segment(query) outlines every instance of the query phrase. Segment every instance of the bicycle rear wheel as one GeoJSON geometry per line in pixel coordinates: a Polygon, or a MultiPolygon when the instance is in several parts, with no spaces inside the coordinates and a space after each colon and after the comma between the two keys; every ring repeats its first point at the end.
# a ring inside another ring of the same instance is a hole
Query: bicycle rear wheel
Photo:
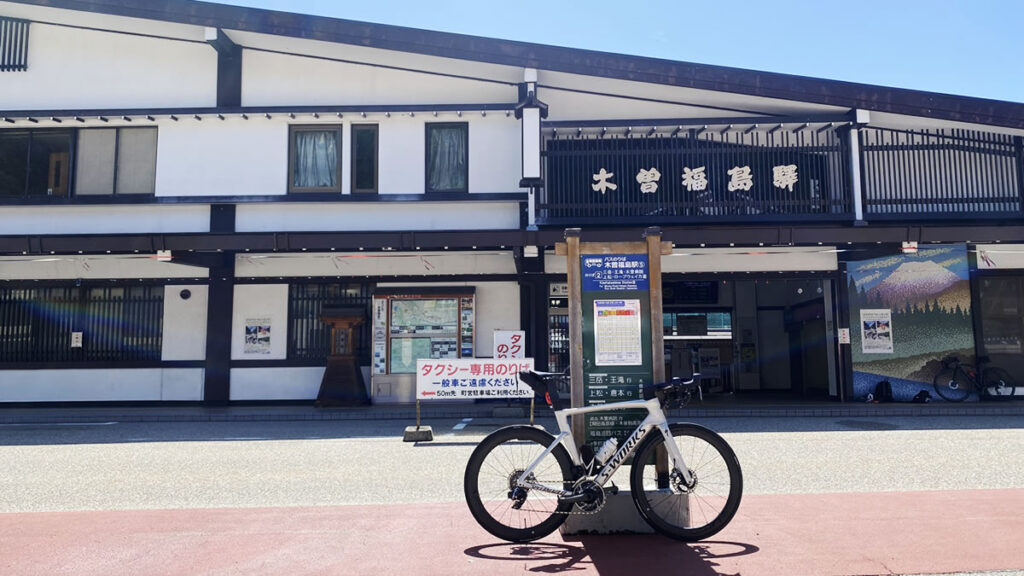
{"type": "Polygon", "coordinates": [[[951,402],[963,402],[970,394],[970,383],[961,369],[957,368],[943,368],[935,377],[933,381],[934,388],[939,396],[944,399],[951,402]]]}
{"type": "Polygon", "coordinates": [[[1011,377],[1007,371],[997,367],[985,369],[982,393],[989,397],[997,398],[1012,397],[1015,393],[1015,385],[1011,377]]]}
{"type": "MultiPolygon", "coordinates": [[[[536,428],[523,426],[513,426],[500,429],[486,437],[473,452],[468,462],[464,479],[464,490],[467,503],[473,516],[484,529],[502,539],[514,542],[525,542],[542,538],[557,529],[565,520],[573,503],[560,503],[555,494],[515,486],[516,480],[546,449],[555,439],[549,434],[536,428]]],[[[532,473],[530,480],[556,490],[571,490],[573,485],[571,460],[563,446],[559,445],[542,459],[532,473]]]]}
{"type": "Polygon", "coordinates": [[[688,486],[678,472],[657,470],[656,455],[664,447],[665,439],[660,433],[654,432],[637,451],[631,470],[631,493],[639,512],[656,531],[674,539],[690,542],[705,539],[719,532],[729,523],[738,509],[742,495],[743,483],[740,465],[732,449],[721,436],[704,427],[687,423],[670,424],[670,431],[692,477],[692,481],[688,486]]]}

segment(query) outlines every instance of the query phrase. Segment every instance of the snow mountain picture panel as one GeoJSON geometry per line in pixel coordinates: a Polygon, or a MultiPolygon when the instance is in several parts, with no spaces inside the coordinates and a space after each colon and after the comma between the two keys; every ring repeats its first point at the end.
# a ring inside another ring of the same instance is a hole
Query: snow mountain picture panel
{"type": "Polygon", "coordinates": [[[880,380],[890,380],[896,400],[909,400],[917,391],[931,388],[931,382],[941,366],[941,358],[951,354],[973,364],[974,348],[967,253],[966,245],[924,247],[915,254],[903,254],[850,263],[848,267],[851,335],[855,398],[866,397],[880,380]],[[885,327],[888,332],[886,346],[864,338],[878,338],[876,314],[888,310],[892,323],[885,327]],[[861,325],[863,315],[866,323],[861,325]]]}

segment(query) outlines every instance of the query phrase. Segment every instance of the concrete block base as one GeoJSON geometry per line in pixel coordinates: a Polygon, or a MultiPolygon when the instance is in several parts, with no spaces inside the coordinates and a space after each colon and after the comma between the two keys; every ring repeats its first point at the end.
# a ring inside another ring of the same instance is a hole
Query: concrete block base
{"type": "MultiPolygon", "coordinates": [[[[606,492],[606,502],[603,508],[595,514],[571,514],[560,528],[560,534],[565,535],[613,534],[652,534],[653,530],[640,515],[636,508],[629,491],[623,490],[614,495],[606,492]]],[[[680,515],[686,517],[686,505],[678,507],[672,507],[680,511],[680,515]]],[[[685,495],[671,495],[672,498],[685,498],[685,495]]]]}
{"type": "Polygon", "coordinates": [[[425,442],[433,440],[432,428],[429,426],[407,426],[404,432],[403,442],[425,442]]]}

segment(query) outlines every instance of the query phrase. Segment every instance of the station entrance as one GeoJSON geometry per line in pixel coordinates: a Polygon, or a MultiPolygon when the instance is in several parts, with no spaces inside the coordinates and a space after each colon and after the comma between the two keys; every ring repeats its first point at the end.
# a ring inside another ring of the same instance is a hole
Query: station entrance
{"type": "Polygon", "coordinates": [[[666,275],[663,284],[664,339],[667,376],[683,373],[688,351],[698,359],[705,390],[711,399],[720,394],[731,396],[738,400],[773,401],[824,400],[838,395],[837,383],[833,279],[817,277],[778,277],[683,279],[666,275]]]}

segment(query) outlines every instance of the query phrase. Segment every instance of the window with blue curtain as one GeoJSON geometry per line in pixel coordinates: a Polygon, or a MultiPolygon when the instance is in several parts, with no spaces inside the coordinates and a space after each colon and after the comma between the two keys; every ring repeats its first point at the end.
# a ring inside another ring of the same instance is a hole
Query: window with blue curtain
{"type": "Polygon", "coordinates": [[[293,192],[341,192],[341,127],[320,127],[292,126],[291,131],[291,144],[289,190],[293,192]]]}
{"type": "Polygon", "coordinates": [[[428,123],[426,135],[426,192],[468,192],[468,123],[428,123]]]}

